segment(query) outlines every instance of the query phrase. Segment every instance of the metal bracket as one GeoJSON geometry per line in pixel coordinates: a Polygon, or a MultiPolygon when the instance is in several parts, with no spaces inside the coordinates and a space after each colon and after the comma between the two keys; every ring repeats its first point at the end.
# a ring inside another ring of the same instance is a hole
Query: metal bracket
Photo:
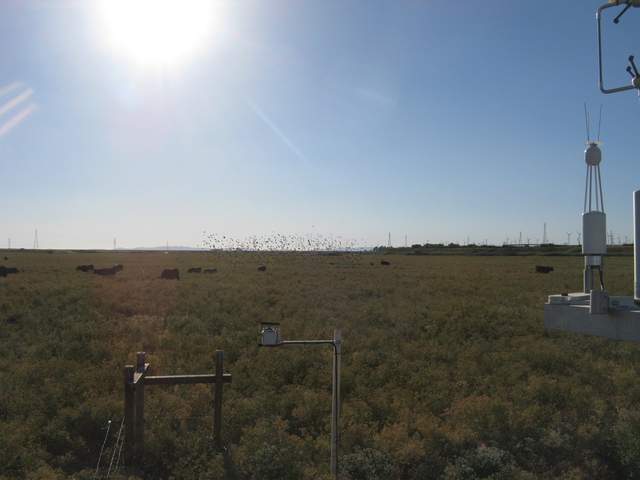
{"type": "Polygon", "coordinates": [[[623,10],[613,19],[614,24],[618,24],[622,16],[632,7],[640,7],[640,0],[609,0],[609,2],[599,7],[596,14],[597,24],[598,50],[599,78],[599,87],[603,94],[609,94],[636,89],[640,90],[640,77],[633,61],[633,56],[628,57],[631,66],[626,69],[632,75],[632,84],[630,85],[610,88],[606,88],[604,82],[602,43],[602,15],[604,10],[615,7],[624,6],[623,10]]]}

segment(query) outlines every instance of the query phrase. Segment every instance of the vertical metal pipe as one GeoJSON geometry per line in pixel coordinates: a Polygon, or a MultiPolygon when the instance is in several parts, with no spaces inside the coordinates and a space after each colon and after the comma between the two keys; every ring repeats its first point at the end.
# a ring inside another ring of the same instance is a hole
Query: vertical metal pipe
{"type": "Polygon", "coordinates": [[[589,168],[589,211],[591,211],[591,186],[593,183],[593,169],[590,165],[589,168]]]}
{"type": "Polygon", "coordinates": [[[334,479],[338,479],[339,428],[340,402],[340,374],[341,352],[341,333],[339,329],[335,329],[334,334],[333,344],[334,348],[333,375],[332,390],[332,412],[331,445],[331,473],[334,479]]]}
{"type": "Polygon", "coordinates": [[[222,415],[223,380],[223,366],[224,352],[219,350],[216,353],[216,359],[215,370],[216,380],[214,386],[215,393],[214,396],[214,445],[217,451],[221,451],[222,449],[221,431],[222,415]]]}
{"type": "Polygon", "coordinates": [[[585,255],[584,259],[584,263],[583,282],[583,292],[585,293],[589,293],[591,289],[590,274],[588,259],[585,255]]]}
{"type": "Polygon", "coordinates": [[[636,304],[640,304],[640,190],[634,191],[634,300],[636,304]]]}
{"type": "Polygon", "coordinates": [[[604,212],[604,200],[602,186],[601,178],[600,165],[597,166],[598,178],[598,183],[599,187],[600,199],[601,211],[604,212]]]}
{"type": "Polygon", "coordinates": [[[588,191],[589,171],[589,166],[587,166],[585,181],[585,189],[584,200],[583,213],[587,213],[587,195],[588,191]]]}

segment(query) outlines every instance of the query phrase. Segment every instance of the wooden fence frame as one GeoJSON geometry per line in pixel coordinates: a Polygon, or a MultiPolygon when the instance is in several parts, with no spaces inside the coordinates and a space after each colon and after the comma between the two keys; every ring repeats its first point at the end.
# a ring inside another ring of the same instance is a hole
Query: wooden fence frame
{"type": "Polygon", "coordinates": [[[214,441],[214,447],[219,451],[223,450],[221,435],[223,389],[224,383],[231,383],[232,375],[223,373],[224,351],[217,350],[215,358],[215,374],[156,376],[148,375],[150,364],[146,362],[146,352],[137,352],[136,359],[136,365],[125,365],[124,371],[124,464],[130,466],[136,463],[141,463],[144,456],[144,396],[145,386],[160,385],[209,384],[214,384],[214,417],[213,421],[214,441]]]}

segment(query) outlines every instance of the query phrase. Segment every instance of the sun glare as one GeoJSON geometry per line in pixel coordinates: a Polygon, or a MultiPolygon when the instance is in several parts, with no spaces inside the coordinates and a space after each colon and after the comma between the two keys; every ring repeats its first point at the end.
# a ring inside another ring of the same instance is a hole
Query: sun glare
{"type": "Polygon", "coordinates": [[[214,27],[213,0],[102,0],[99,5],[99,17],[105,28],[104,35],[109,47],[116,52],[127,56],[138,65],[163,67],[172,66],[186,60],[197,51],[205,47],[210,40],[214,27]]]}

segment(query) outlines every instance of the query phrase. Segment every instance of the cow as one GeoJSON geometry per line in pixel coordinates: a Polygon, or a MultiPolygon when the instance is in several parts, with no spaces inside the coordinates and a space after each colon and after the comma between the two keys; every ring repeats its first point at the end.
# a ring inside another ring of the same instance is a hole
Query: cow
{"type": "Polygon", "coordinates": [[[103,276],[114,276],[117,272],[116,268],[114,267],[108,267],[110,268],[94,269],[93,271],[95,274],[103,276]]]}
{"type": "Polygon", "coordinates": [[[163,279],[172,279],[179,280],[179,270],[177,269],[164,269],[161,274],[160,278],[163,279]]]}
{"type": "Polygon", "coordinates": [[[385,266],[389,266],[390,264],[390,262],[385,260],[381,260],[380,264],[385,266]]]}
{"type": "Polygon", "coordinates": [[[0,277],[5,277],[10,274],[15,274],[19,273],[19,269],[12,267],[8,267],[0,266],[0,277]]]}
{"type": "Polygon", "coordinates": [[[212,274],[217,272],[217,268],[207,268],[203,270],[203,273],[208,274],[212,274]]]}
{"type": "Polygon", "coordinates": [[[267,267],[263,265],[264,266],[259,266],[257,269],[257,270],[262,272],[266,271],[267,267]]]}
{"type": "Polygon", "coordinates": [[[202,268],[200,267],[193,267],[188,269],[188,273],[200,273],[202,272],[202,268]]]}
{"type": "Polygon", "coordinates": [[[542,273],[546,274],[554,271],[554,267],[550,266],[541,266],[537,265],[535,268],[536,273],[542,273]]]}
{"type": "Polygon", "coordinates": [[[87,273],[85,272],[93,271],[94,269],[93,263],[88,265],[80,265],[75,268],[77,269],[75,270],[87,273]]]}
{"type": "Polygon", "coordinates": [[[124,268],[125,267],[121,264],[116,264],[112,267],[114,268],[116,272],[119,272],[123,270],[124,268]]]}

